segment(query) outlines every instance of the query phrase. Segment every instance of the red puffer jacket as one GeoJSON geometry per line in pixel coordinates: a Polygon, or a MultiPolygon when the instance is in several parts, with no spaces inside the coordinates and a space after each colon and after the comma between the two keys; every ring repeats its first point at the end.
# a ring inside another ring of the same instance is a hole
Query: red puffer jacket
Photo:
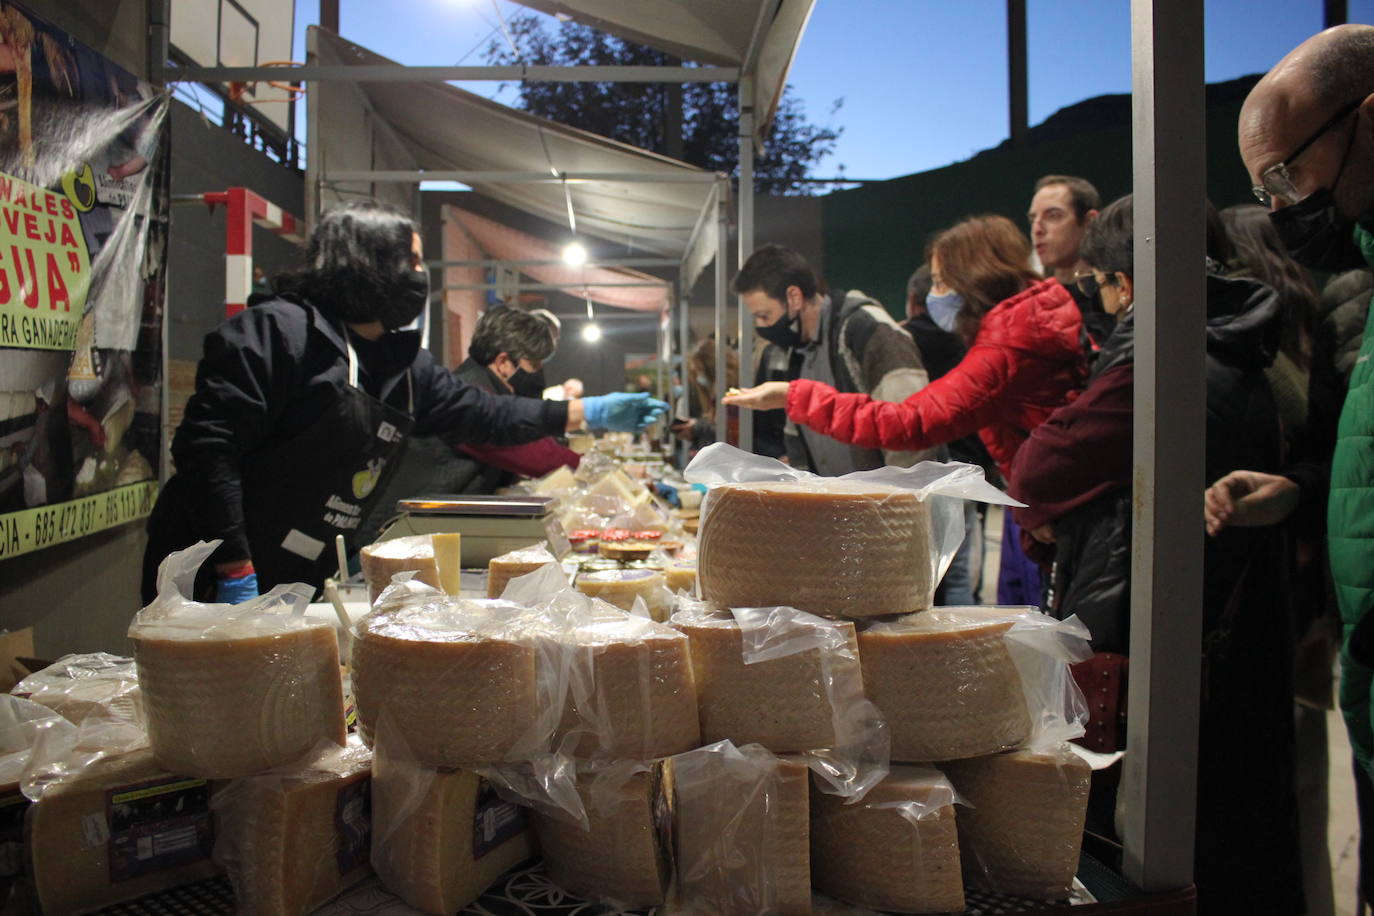
{"type": "Polygon", "coordinates": [[[1003,474],[1009,480],[1011,461],[1027,435],[1056,409],[1074,399],[1085,383],[1088,368],[1080,340],[1081,314],[1068,290],[1053,278],[1041,282],[998,304],[984,317],[972,346],[958,366],[901,403],[876,401],[863,394],[844,394],[811,379],[791,382],[786,411],[792,420],[839,440],[869,448],[918,451],[977,432],[1003,474]]]}

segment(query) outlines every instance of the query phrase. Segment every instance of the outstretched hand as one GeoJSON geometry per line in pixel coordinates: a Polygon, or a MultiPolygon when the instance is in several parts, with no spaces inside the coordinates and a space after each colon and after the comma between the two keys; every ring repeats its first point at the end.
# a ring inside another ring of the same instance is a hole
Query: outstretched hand
{"type": "Polygon", "coordinates": [[[585,422],[589,427],[624,432],[638,432],[668,413],[669,405],[642,393],[615,393],[581,399],[585,422]]]}
{"type": "Polygon", "coordinates": [[[1246,527],[1260,527],[1279,523],[1296,511],[1299,499],[1299,486],[1287,477],[1260,472],[1241,470],[1232,472],[1217,480],[1205,493],[1204,510],[1206,529],[1209,536],[1215,536],[1227,526],[1246,527]]]}
{"type": "Polygon", "coordinates": [[[789,382],[776,381],[769,382],[750,388],[729,391],[723,399],[724,404],[755,410],[768,410],[785,408],[789,389],[789,382]]]}

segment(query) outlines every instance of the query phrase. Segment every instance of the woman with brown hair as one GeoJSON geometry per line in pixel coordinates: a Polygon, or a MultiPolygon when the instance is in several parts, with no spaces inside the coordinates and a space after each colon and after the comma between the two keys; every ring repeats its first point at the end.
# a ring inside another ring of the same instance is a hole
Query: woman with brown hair
{"type": "MultiPolygon", "coordinates": [[[[933,282],[926,305],[935,323],[964,337],[970,347],[959,365],[904,401],[893,403],[842,392],[815,381],[768,382],[724,399],[727,404],[754,409],[786,408],[789,419],[846,443],[890,450],[917,450],[930,448],[977,432],[1004,477],[1009,476],[1012,459],[1031,431],[1081,390],[1087,374],[1081,314],[1070,292],[1055,279],[1042,280],[1029,268],[1030,243],[1011,221],[995,214],[968,218],[936,236],[929,251],[933,282]]],[[[1040,604],[1038,576],[1020,594],[1031,603],[1040,604]]],[[[999,601],[1011,596],[1004,564],[1003,585],[999,585],[999,601]]],[[[1011,529],[1003,551],[1017,538],[1011,529]]]]}

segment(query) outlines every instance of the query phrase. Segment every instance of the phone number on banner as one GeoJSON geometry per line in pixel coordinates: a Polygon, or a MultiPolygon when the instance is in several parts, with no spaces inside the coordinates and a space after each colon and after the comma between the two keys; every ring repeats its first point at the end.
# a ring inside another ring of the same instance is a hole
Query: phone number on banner
{"type": "Polygon", "coordinates": [[[0,515],[0,560],[68,541],[145,517],[149,514],[157,494],[157,481],[145,481],[58,504],[0,515]]]}

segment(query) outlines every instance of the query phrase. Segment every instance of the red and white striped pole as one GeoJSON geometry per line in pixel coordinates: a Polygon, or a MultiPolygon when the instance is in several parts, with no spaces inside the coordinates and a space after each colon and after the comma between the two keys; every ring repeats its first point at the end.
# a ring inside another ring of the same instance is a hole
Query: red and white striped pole
{"type": "Polygon", "coordinates": [[[305,240],[298,228],[301,224],[295,217],[246,188],[236,187],[219,192],[208,192],[202,195],[204,202],[211,207],[222,205],[226,207],[226,257],[225,318],[231,317],[244,309],[253,284],[252,238],[254,225],[265,228],[288,240],[301,243],[305,240]]]}

